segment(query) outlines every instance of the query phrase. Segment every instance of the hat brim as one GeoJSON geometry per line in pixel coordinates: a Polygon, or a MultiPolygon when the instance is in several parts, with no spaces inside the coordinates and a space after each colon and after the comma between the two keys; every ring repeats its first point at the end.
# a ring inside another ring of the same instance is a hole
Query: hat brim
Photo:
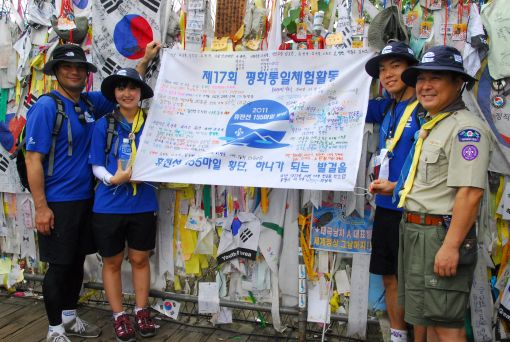
{"type": "Polygon", "coordinates": [[[418,64],[418,60],[416,58],[412,58],[408,55],[403,54],[399,53],[388,53],[386,54],[380,54],[370,59],[365,65],[365,69],[368,74],[375,79],[379,78],[379,65],[382,60],[390,58],[399,58],[407,60],[410,65],[418,64]]]}
{"type": "Polygon", "coordinates": [[[153,97],[154,95],[152,88],[144,82],[134,79],[130,77],[119,75],[110,75],[104,79],[101,85],[101,93],[109,100],[116,103],[115,94],[115,85],[120,81],[125,81],[132,82],[141,88],[141,96],[140,100],[148,99],[153,97]]]}
{"type": "Polygon", "coordinates": [[[85,64],[87,67],[88,71],[93,72],[93,73],[97,72],[97,67],[91,63],[89,62],[85,62],[81,59],[53,59],[47,62],[46,62],[43,68],[43,73],[47,75],[54,75],[54,69],[57,64],[63,62],[76,63],[85,64]]]}
{"type": "Polygon", "coordinates": [[[422,71],[445,71],[450,72],[461,75],[464,81],[468,83],[473,83],[478,80],[471,76],[464,71],[457,68],[446,66],[431,66],[423,65],[421,66],[413,66],[408,68],[402,73],[401,77],[403,82],[410,86],[415,87],[417,80],[418,74],[422,71]]]}

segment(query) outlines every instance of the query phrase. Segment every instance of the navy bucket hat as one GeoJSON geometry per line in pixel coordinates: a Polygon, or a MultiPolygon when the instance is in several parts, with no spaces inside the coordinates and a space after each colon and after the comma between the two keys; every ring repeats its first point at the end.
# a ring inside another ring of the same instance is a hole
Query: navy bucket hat
{"type": "Polygon", "coordinates": [[[461,54],[457,49],[450,46],[435,46],[426,51],[418,65],[409,67],[402,73],[401,77],[404,82],[405,83],[413,87],[416,85],[418,74],[422,71],[445,71],[459,74],[468,85],[471,85],[477,80],[465,72],[463,65],[463,59],[461,54]]]}
{"type": "Polygon", "coordinates": [[[152,88],[144,82],[141,76],[135,69],[131,68],[122,68],[115,72],[114,74],[109,76],[104,79],[101,85],[101,93],[108,99],[113,102],[116,102],[114,90],[118,83],[122,81],[127,81],[132,82],[141,88],[141,100],[152,98],[154,94],[152,88]]]}
{"type": "Polygon", "coordinates": [[[53,52],[49,61],[44,65],[43,69],[43,73],[47,75],[54,75],[54,71],[57,64],[63,62],[76,63],[80,63],[86,65],[88,71],[95,73],[97,71],[97,67],[91,63],[87,61],[84,50],[80,46],[72,44],[64,44],[56,47],[53,52]]]}
{"type": "Polygon", "coordinates": [[[399,41],[394,41],[389,43],[381,50],[380,54],[370,59],[365,65],[365,69],[368,74],[375,79],[379,78],[379,65],[382,60],[389,58],[400,58],[404,59],[408,61],[410,65],[414,65],[418,63],[413,51],[408,45],[403,42],[399,41]]]}

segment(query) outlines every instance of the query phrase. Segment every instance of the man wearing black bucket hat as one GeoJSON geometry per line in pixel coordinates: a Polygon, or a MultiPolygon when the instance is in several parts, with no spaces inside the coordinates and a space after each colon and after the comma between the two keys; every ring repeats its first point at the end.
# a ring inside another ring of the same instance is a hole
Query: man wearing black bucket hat
{"type": "Polygon", "coordinates": [[[97,121],[93,134],[89,158],[94,174],[101,183],[96,187],[92,224],[95,242],[99,253],[103,258],[103,283],[107,297],[113,312],[113,325],[117,341],[124,342],[135,341],[135,331],[143,337],[150,337],[156,334],[155,324],[147,307],[150,284],[150,275],[149,252],[155,248],[157,202],[155,186],[144,182],[131,184],[131,168],[134,162],[138,145],[144,126],[146,115],[139,105],[141,100],[153,97],[153,91],[143,80],[136,70],[131,68],[124,68],[109,76],[102,83],[101,92],[108,99],[118,104],[118,109],[97,121]],[[132,284],[135,292],[134,327],[123,307],[122,298],[121,265],[124,259],[124,253],[126,242],[128,246],[128,255],[132,272],[132,284]]]}
{"type": "MultiPolygon", "coordinates": [[[[76,317],[76,309],[83,278],[83,264],[85,255],[95,252],[90,226],[93,190],[93,177],[88,161],[89,146],[95,119],[109,112],[114,108],[114,104],[97,92],[82,93],[90,72],[96,72],[97,68],[87,60],[83,49],[77,45],[65,44],[55,48],[50,59],[45,65],[43,70],[45,74],[54,76],[58,84],[57,89],[46,96],[42,96],[30,109],[27,114],[26,135],[26,155],[27,175],[35,206],[35,221],[41,260],[49,263],[43,284],[43,291],[45,306],[50,326],[46,341],[69,341],[68,335],[84,337],[97,337],[102,330],[76,317]],[[59,130],[55,130],[60,119],[59,130]]],[[[139,67],[145,69],[152,55],[156,43],[150,42],[139,67]]]]}
{"type": "Polygon", "coordinates": [[[366,121],[380,124],[380,132],[379,151],[377,159],[377,167],[380,172],[370,186],[370,191],[376,194],[376,207],[373,227],[372,242],[372,255],[370,265],[370,273],[382,275],[385,289],[385,298],[387,310],[390,321],[390,334],[392,342],[407,341],[407,332],[403,308],[397,302],[397,273],[399,224],[402,216],[402,211],[392,202],[390,186],[398,179],[404,162],[412,146],[415,133],[419,130],[420,123],[416,113],[418,109],[414,88],[406,85],[401,79],[401,74],[407,67],[419,63],[410,47],[403,42],[394,41],[387,44],[378,55],[369,60],[365,66],[366,71],[374,78],[379,78],[382,85],[390,95],[391,99],[375,100],[370,101],[367,113],[366,121]]]}
{"type": "Polygon", "coordinates": [[[400,194],[399,206],[405,208],[401,228],[399,259],[399,302],[405,306],[405,321],[415,326],[415,341],[425,341],[427,334],[436,335],[440,341],[466,341],[464,322],[476,259],[477,248],[475,223],[486,182],[488,165],[493,138],[486,124],[468,111],[462,100],[462,92],[466,86],[471,86],[475,80],[463,70],[463,58],[457,49],[446,46],[436,46],[426,52],[418,65],[408,68],[402,75],[403,82],[411,86],[415,86],[418,100],[427,111],[426,120],[421,129],[408,164],[407,177],[401,189],[399,183],[396,189],[400,194]]]}

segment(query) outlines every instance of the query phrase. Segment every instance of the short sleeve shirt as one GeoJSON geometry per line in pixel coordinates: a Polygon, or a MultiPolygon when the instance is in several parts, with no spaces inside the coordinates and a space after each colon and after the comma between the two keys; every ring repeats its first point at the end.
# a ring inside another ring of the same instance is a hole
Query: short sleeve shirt
{"type": "Polygon", "coordinates": [[[88,164],[88,153],[95,120],[114,109],[114,104],[109,101],[99,92],[91,92],[84,94],[94,106],[94,112],[90,113],[86,103],[81,98],[78,104],[86,119],[85,123],[80,122],[76,111],[74,102],[63,96],[57,91],[52,92],[62,100],[67,117],[63,121],[62,126],[56,140],[54,159],[54,171],[52,176],[48,176],[48,156],[52,142],[52,133],[56,117],[57,107],[54,99],[48,96],[42,96],[30,109],[27,113],[26,134],[26,150],[47,155],[43,162],[46,201],[51,202],[60,202],[90,199],[93,195],[93,178],[90,166],[88,164]],[[72,155],[68,156],[68,121],[70,123],[72,138],[72,155]]]}
{"type": "MultiPolygon", "coordinates": [[[[96,190],[93,209],[93,213],[114,214],[130,214],[157,211],[158,207],[155,185],[149,183],[143,182],[137,184],[137,193],[133,196],[133,187],[131,183],[107,186],[100,182],[96,190]]],[[[90,151],[89,162],[92,165],[104,166],[113,175],[117,170],[117,160],[121,146],[120,142],[126,137],[127,139],[132,126],[126,122],[122,122],[126,127],[117,122],[115,128],[117,135],[114,135],[108,157],[108,162],[106,162],[105,152],[108,121],[106,116],[97,121],[94,129],[90,151]]],[[[135,134],[135,143],[138,147],[144,125],[139,132],[135,134]]]]}
{"type": "MultiPolygon", "coordinates": [[[[414,101],[407,100],[401,101],[397,103],[392,113],[391,110],[391,100],[370,100],[368,108],[366,122],[377,122],[381,124],[379,142],[379,150],[385,148],[387,139],[393,138],[396,128],[408,105],[414,101]]],[[[415,131],[419,130],[420,125],[417,118],[417,115],[413,112],[405,124],[403,132],[398,142],[393,151],[393,155],[389,161],[389,181],[396,182],[399,177],[407,156],[414,142],[415,131]]],[[[375,199],[376,205],[383,208],[393,210],[400,211],[403,209],[397,208],[397,203],[393,203],[392,196],[378,194],[375,199]]],[[[417,111],[416,107],[414,111],[417,111]]]]}
{"type": "Polygon", "coordinates": [[[451,114],[438,123],[429,133],[423,143],[416,174],[412,188],[406,199],[404,206],[406,210],[417,212],[442,215],[451,215],[457,188],[462,187],[468,187],[485,188],[488,167],[493,141],[492,135],[484,122],[465,109],[451,114]]]}

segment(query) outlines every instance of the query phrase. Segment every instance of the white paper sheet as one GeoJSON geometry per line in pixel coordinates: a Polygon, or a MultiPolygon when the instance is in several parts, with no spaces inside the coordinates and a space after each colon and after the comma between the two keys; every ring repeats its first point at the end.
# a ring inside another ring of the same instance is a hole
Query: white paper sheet
{"type": "Polygon", "coordinates": [[[219,294],[218,296],[219,290],[217,282],[200,282],[199,285],[198,301],[199,307],[199,313],[202,314],[212,313],[213,314],[219,312],[220,308],[219,303],[219,294]]]}

